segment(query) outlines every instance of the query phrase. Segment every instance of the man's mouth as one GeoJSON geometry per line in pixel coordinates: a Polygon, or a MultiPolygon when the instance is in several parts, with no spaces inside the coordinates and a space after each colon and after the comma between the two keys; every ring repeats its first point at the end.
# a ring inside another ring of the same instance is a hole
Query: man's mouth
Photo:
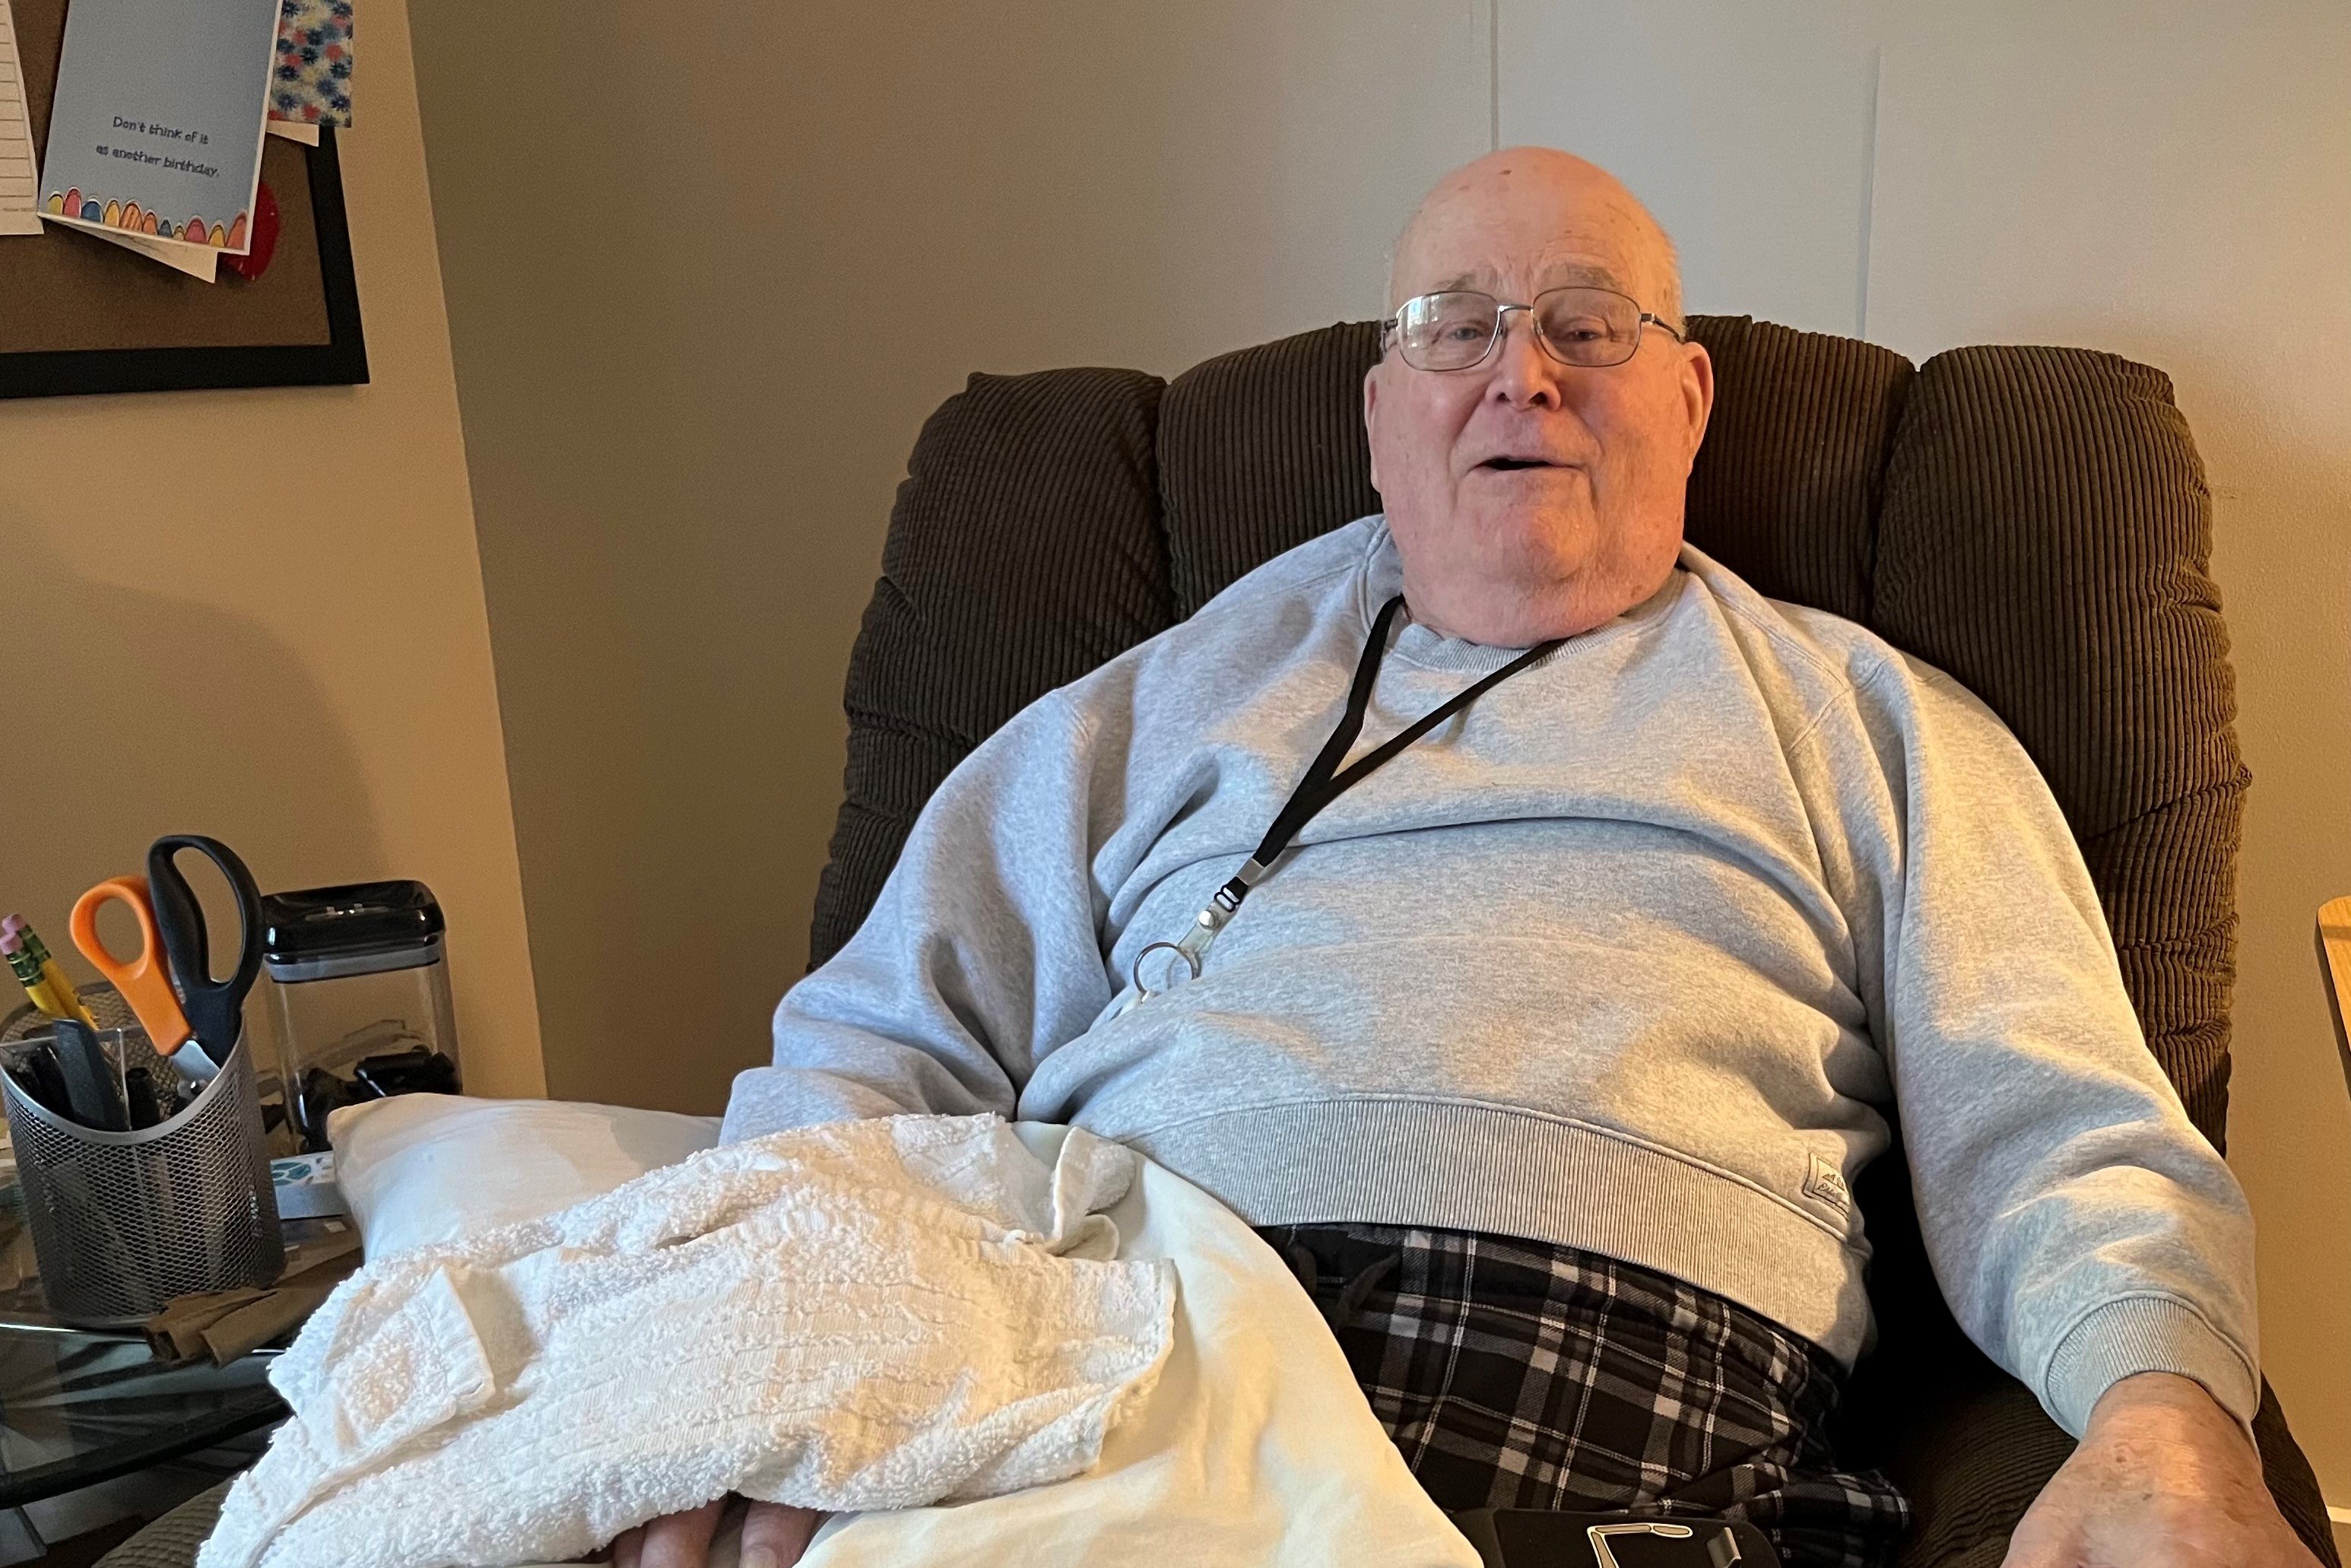
{"type": "Polygon", "coordinates": [[[1499,472],[1514,472],[1522,470],[1562,467],[1566,465],[1540,458],[1508,456],[1490,457],[1477,465],[1481,468],[1499,472]]]}

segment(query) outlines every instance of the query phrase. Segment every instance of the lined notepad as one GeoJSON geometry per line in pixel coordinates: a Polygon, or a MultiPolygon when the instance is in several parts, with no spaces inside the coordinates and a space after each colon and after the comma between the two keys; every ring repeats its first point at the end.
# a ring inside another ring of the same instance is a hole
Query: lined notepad
{"type": "Polygon", "coordinates": [[[36,160],[30,121],[9,0],[0,0],[0,235],[39,234],[36,160]]]}

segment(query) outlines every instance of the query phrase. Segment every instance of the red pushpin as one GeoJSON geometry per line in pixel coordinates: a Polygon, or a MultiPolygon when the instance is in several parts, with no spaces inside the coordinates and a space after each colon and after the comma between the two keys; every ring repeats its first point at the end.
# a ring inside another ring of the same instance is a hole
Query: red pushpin
{"type": "Polygon", "coordinates": [[[281,219],[277,203],[268,184],[265,182],[258,184],[251,229],[251,243],[247,255],[222,256],[222,264],[249,281],[259,278],[270,266],[280,232],[281,219]]]}

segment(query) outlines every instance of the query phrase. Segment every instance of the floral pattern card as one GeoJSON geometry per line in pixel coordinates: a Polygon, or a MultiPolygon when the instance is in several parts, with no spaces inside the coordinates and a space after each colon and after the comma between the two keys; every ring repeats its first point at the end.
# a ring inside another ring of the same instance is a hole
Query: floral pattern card
{"type": "Polygon", "coordinates": [[[51,221],[129,234],[166,245],[199,246],[233,256],[246,254],[278,33],[279,0],[72,0],[67,19],[42,177],[42,214],[51,221]]]}
{"type": "Polygon", "coordinates": [[[273,121],[346,128],[352,123],[351,80],[353,63],[353,0],[283,0],[270,111],[273,121]]]}

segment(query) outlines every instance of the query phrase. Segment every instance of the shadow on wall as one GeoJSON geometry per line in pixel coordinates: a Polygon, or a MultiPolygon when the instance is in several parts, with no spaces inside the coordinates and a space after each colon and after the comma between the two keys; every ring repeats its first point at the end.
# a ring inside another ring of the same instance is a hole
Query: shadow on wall
{"type": "MultiPolygon", "coordinates": [[[[8,724],[0,748],[0,907],[26,912],[72,968],[89,974],[63,939],[71,901],[100,878],[140,871],[148,843],[166,831],[207,831],[235,847],[266,891],[371,875],[383,857],[356,755],[297,650],[214,606],[89,580],[60,559],[23,513],[0,505],[0,558],[9,564],[5,611],[12,657],[8,724]],[[78,694],[79,707],[57,711],[60,693],[78,694]]],[[[225,940],[236,916],[227,906],[210,910],[225,940]]]]}

